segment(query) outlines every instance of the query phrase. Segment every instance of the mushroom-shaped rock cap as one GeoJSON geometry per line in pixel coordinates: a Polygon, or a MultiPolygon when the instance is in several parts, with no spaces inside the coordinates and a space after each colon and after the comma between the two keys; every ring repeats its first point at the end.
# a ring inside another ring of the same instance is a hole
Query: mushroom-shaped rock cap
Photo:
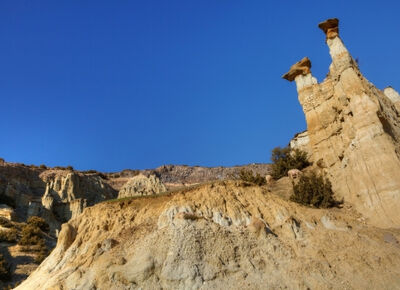
{"type": "Polygon", "coordinates": [[[298,75],[306,75],[311,72],[310,67],[311,69],[311,62],[308,57],[304,57],[303,59],[293,65],[287,73],[281,77],[289,81],[293,81],[298,75]]]}
{"type": "Polygon", "coordinates": [[[332,39],[337,36],[339,35],[339,28],[338,30],[339,20],[336,18],[331,18],[319,23],[318,27],[326,34],[326,38],[328,39],[332,39]]]}

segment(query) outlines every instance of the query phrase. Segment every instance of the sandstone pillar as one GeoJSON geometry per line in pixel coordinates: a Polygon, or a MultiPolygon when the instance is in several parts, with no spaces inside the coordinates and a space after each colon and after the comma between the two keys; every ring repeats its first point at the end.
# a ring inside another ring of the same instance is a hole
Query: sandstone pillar
{"type": "Polygon", "coordinates": [[[287,80],[296,82],[299,100],[305,114],[309,139],[309,146],[312,153],[311,158],[315,165],[323,169],[331,180],[335,193],[350,203],[372,223],[378,226],[387,227],[400,227],[400,151],[400,125],[399,114],[393,101],[364,78],[339,36],[338,19],[329,19],[318,25],[326,35],[326,40],[332,60],[328,76],[323,82],[318,84],[310,72],[311,63],[305,59],[294,65],[288,73],[283,76],[287,80]]]}

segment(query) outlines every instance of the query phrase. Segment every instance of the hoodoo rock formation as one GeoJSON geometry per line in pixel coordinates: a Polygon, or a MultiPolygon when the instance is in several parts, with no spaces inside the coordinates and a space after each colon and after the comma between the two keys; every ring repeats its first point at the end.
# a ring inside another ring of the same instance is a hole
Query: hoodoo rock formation
{"type": "MultiPolygon", "coordinates": [[[[180,181],[191,186],[161,195],[119,199],[101,203],[85,209],[62,227],[56,247],[41,265],[17,289],[340,289],[392,289],[400,286],[400,227],[400,217],[397,213],[400,209],[399,112],[396,106],[399,98],[393,90],[380,91],[364,78],[339,37],[338,20],[332,19],[320,24],[320,28],[325,32],[333,61],[327,78],[320,84],[311,74],[311,62],[306,58],[295,65],[284,77],[296,83],[300,101],[306,116],[308,131],[298,135],[291,146],[307,148],[315,165],[330,178],[337,194],[346,198],[342,208],[319,209],[303,206],[290,201],[287,193],[293,188],[288,176],[261,186],[238,180],[220,180],[232,170],[164,166],[153,171],[164,184],[180,181]]],[[[121,184],[138,172],[125,171],[114,175],[119,180],[109,181],[125,194],[136,187],[121,184]]],[[[256,170],[269,172],[262,166],[252,166],[256,170]]]]}
{"type": "Polygon", "coordinates": [[[319,84],[310,72],[311,62],[304,59],[293,66],[288,73],[282,77],[288,80],[296,82],[298,97],[306,117],[308,138],[308,144],[312,159],[328,176],[332,182],[335,193],[350,203],[373,224],[387,228],[400,226],[400,162],[400,97],[394,89],[388,88],[383,91],[379,90],[362,75],[357,65],[339,37],[338,19],[329,19],[318,25],[326,35],[326,40],[332,60],[328,75],[324,81],[319,84]]]}

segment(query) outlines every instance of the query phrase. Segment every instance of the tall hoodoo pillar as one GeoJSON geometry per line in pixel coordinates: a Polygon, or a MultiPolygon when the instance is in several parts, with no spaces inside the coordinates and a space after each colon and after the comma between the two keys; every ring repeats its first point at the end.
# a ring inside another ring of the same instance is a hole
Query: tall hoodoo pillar
{"type": "Polygon", "coordinates": [[[356,65],[350,54],[345,46],[339,36],[339,21],[337,18],[333,18],[319,23],[318,27],[325,33],[326,37],[326,42],[329,48],[329,52],[331,56],[332,60],[332,64],[330,68],[330,72],[333,76],[338,75],[346,69],[350,67],[356,66],[356,65]]]}
{"type": "Polygon", "coordinates": [[[320,23],[319,28],[326,34],[326,40],[332,60],[329,73],[325,80],[318,84],[316,80],[311,74],[311,63],[309,59],[305,58],[293,65],[283,78],[296,82],[298,96],[306,118],[311,160],[324,171],[331,180],[335,194],[344,198],[346,202],[350,203],[372,223],[382,227],[400,227],[400,159],[400,114],[393,100],[375,87],[363,77],[357,66],[339,36],[339,19],[333,18],[320,23]]]}
{"type": "Polygon", "coordinates": [[[299,92],[304,88],[312,85],[317,83],[317,80],[312,76],[311,71],[311,62],[308,57],[304,57],[303,59],[293,65],[287,73],[281,77],[289,81],[293,81],[293,79],[296,83],[297,91],[299,92]]]}

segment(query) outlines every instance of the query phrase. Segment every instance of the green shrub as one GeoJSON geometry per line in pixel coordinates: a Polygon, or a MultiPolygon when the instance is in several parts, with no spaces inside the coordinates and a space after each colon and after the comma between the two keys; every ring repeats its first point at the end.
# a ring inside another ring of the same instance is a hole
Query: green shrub
{"type": "Polygon", "coordinates": [[[293,193],[290,199],[295,202],[305,205],[312,206],[319,208],[327,208],[335,206],[341,203],[334,199],[333,194],[331,183],[329,179],[325,178],[321,175],[317,175],[314,171],[310,175],[302,175],[299,180],[297,184],[293,183],[293,193]]]}
{"type": "Polygon", "coordinates": [[[0,252],[0,280],[4,282],[9,281],[11,277],[10,276],[10,268],[7,262],[2,254],[0,252]]]}
{"type": "Polygon", "coordinates": [[[40,228],[43,232],[48,232],[49,230],[49,226],[46,221],[42,218],[37,216],[31,216],[27,221],[28,224],[33,226],[36,227],[40,228]]]}
{"type": "Polygon", "coordinates": [[[17,240],[17,230],[15,229],[10,229],[8,230],[0,230],[0,241],[2,242],[6,242],[15,243],[17,240]]]}
{"type": "Polygon", "coordinates": [[[43,164],[42,164],[38,167],[41,169],[47,169],[47,166],[43,164]]]}
{"type": "Polygon", "coordinates": [[[298,169],[300,170],[310,165],[308,161],[307,153],[298,149],[291,150],[289,147],[280,148],[282,147],[277,147],[272,150],[271,160],[272,162],[272,170],[271,174],[274,179],[278,179],[282,177],[287,175],[288,171],[291,169],[298,169]]]}
{"type": "Polygon", "coordinates": [[[266,182],[265,178],[258,173],[254,174],[251,170],[247,170],[243,168],[239,171],[238,178],[239,179],[243,181],[255,184],[260,186],[265,184],[266,182]]]}

